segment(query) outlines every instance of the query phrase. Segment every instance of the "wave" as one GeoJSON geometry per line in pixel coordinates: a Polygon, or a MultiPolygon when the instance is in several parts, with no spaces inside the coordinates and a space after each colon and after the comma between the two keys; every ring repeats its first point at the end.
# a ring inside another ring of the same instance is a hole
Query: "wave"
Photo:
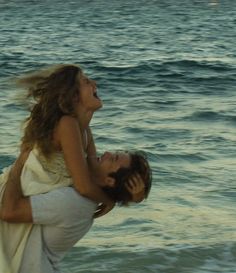
{"type": "Polygon", "coordinates": [[[206,69],[213,69],[213,70],[221,72],[226,71],[235,71],[235,65],[233,64],[228,63],[214,60],[214,61],[200,59],[200,60],[187,59],[184,59],[180,60],[175,60],[163,62],[163,65],[166,66],[172,66],[184,68],[190,68],[197,69],[195,68],[206,69]]]}
{"type": "Polygon", "coordinates": [[[157,160],[158,158],[159,162],[166,161],[171,162],[169,161],[174,161],[178,162],[182,160],[182,161],[191,162],[198,162],[205,161],[209,159],[207,156],[202,154],[203,153],[197,152],[199,153],[195,153],[177,154],[172,154],[168,153],[164,154],[158,154],[157,156],[157,160]]]}
{"type": "Polygon", "coordinates": [[[178,92],[182,92],[181,86],[187,86],[187,93],[191,92],[205,94],[221,94],[225,92],[230,92],[234,83],[236,75],[235,67],[225,63],[191,60],[179,60],[167,61],[150,59],[143,61],[130,63],[124,62],[109,61],[99,62],[87,62],[86,65],[90,67],[98,77],[99,83],[105,83],[107,79],[110,83],[108,84],[117,83],[118,78],[119,80],[119,85],[125,85],[130,84],[147,88],[157,88],[154,90],[158,91],[158,86],[163,88],[171,92],[174,90],[178,92]],[[123,81],[120,81],[121,76],[123,81]],[[195,85],[197,88],[193,88],[195,85]]]}
{"type": "Polygon", "coordinates": [[[101,70],[111,73],[118,72],[122,74],[131,74],[144,73],[152,71],[157,71],[162,69],[162,65],[157,63],[150,60],[147,61],[138,63],[129,64],[125,63],[124,64],[120,63],[112,62],[114,61],[99,63],[95,64],[94,68],[95,68],[100,71],[101,70]]]}
{"type": "Polygon", "coordinates": [[[117,71],[126,73],[131,71],[133,72],[148,71],[152,70],[162,72],[164,76],[166,72],[172,74],[182,75],[181,71],[172,71],[171,67],[172,68],[177,68],[196,69],[210,69],[215,71],[222,72],[228,71],[235,72],[235,66],[223,62],[219,62],[201,61],[188,59],[182,60],[158,60],[151,59],[137,63],[130,64],[124,63],[123,66],[120,62],[108,61],[99,63],[91,62],[86,62],[86,64],[91,64],[96,65],[97,69],[102,69],[106,71],[117,71]]]}
{"type": "Polygon", "coordinates": [[[1,155],[0,158],[0,173],[2,172],[3,168],[10,166],[14,161],[15,159],[14,157],[6,155],[1,155]]]}
{"type": "Polygon", "coordinates": [[[135,241],[128,247],[124,237],[124,242],[120,242],[124,247],[120,247],[116,246],[111,243],[109,245],[96,247],[96,241],[93,246],[74,247],[72,250],[62,263],[62,269],[66,271],[69,267],[74,272],[80,270],[86,273],[95,272],[112,273],[123,272],[127,273],[160,272],[165,273],[172,272],[203,272],[207,273],[224,272],[235,272],[235,264],[236,260],[235,255],[236,245],[232,242],[228,242],[208,245],[204,244],[194,245],[184,244],[180,245],[174,244],[167,244],[163,246],[158,246],[157,242],[147,242],[145,246],[140,246],[135,244],[135,241]]]}
{"type": "Polygon", "coordinates": [[[225,114],[213,111],[197,111],[193,113],[192,112],[191,116],[190,116],[183,118],[188,120],[195,121],[206,121],[210,122],[215,121],[228,121],[232,123],[236,123],[236,115],[233,115],[225,114]]]}

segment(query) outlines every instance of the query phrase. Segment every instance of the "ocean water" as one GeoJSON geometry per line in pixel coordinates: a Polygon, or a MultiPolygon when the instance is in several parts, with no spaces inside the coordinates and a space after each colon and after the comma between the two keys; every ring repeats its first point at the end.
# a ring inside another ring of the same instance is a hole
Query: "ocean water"
{"type": "Polygon", "coordinates": [[[79,63],[88,75],[97,81],[100,95],[104,102],[104,107],[94,115],[92,126],[98,151],[121,149],[139,149],[147,153],[153,172],[153,185],[149,198],[144,203],[124,208],[116,208],[108,215],[95,221],[91,230],[68,254],[62,262],[62,269],[68,273],[119,273],[236,273],[236,86],[236,2],[232,0],[146,0],[77,0],[8,1],[0,0],[0,168],[8,165],[15,159],[21,135],[21,125],[27,114],[16,99],[19,93],[12,83],[12,77],[55,63],[79,63]]]}

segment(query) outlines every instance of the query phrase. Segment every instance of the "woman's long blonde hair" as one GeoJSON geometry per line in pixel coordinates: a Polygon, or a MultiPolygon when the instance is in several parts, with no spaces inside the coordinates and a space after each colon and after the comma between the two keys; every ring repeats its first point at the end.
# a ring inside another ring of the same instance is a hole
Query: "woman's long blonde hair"
{"type": "Polygon", "coordinates": [[[63,115],[68,115],[75,116],[75,107],[74,100],[76,95],[79,96],[79,79],[82,74],[82,71],[80,67],[75,65],[60,65],[49,69],[40,71],[20,78],[17,82],[20,85],[28,89],[27,97],[34,100],[29,116],[26,120],[24,132],[22,139],[22,146],[31,149],[36,145],[43,154],[47,157],[55,150],[52,143],[53,133],[58,122],[63,115]]]}

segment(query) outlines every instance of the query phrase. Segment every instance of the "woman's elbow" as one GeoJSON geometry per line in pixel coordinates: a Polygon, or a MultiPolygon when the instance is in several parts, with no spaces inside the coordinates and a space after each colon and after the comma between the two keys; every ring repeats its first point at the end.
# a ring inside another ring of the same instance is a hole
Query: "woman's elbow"
{"type": "Polygon", "coordinates": [[[13,209],[8,209],[2,208],[1,213],[1,218],[3,221],[10,222],[14,222],[16,217],[15,212],[15,210],[13,209]]]}

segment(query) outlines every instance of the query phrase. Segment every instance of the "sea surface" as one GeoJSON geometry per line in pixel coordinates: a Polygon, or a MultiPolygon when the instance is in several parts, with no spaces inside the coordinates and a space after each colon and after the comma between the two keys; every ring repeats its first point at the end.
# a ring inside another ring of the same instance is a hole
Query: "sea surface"
{"type": "Polygon", "coordinates": [[[143,150],[147,153],[153,172],[153,185],[149,197],[145,202],[125,208],[117,207],[108,215],[95,221],[91,230],[68,254],[62,262],[63,272],[72,273],[236,273],[236,45],[236,1],[232,0],[115,0],[48,0],[36,1],[0,0],[0,169],[9,165],[16,157],[22,132],[22,123],[28,114],[16,98],[21,94],[12,82],[15,76],[53,64],[62,63],[79,63],[86,73],[98,82],[99,94],[105,106],[96,113],[91,124],[99,153],[106,150],[127,149],[143,150]]]}

